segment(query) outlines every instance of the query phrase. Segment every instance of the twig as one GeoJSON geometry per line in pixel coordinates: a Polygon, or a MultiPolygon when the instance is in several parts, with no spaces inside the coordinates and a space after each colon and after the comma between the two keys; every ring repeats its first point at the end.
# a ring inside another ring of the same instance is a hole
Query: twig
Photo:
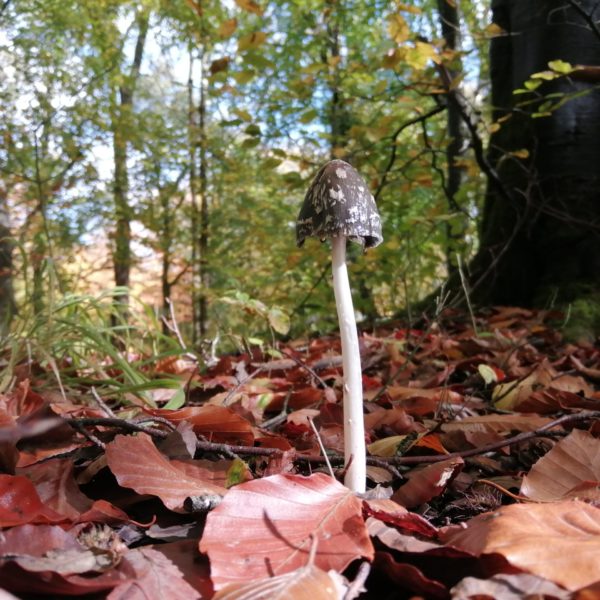
{"type": "Polygon", "coordinates": [[[176,431],[177,427],[173,422],[163,417],[155,416],[149,416],[137,418],[132,421],[133,423],[140,424],[149,422],[153,422],[160,423],[168,427],[172,431],[176,431]]]}
{"type": "Polygon", "coordinates": [[[259,374],[265,370],[263,366],[259,366],[255,371],[248,375],[240,381],[239,380],[235,387],[231,389],[223,401],[223,406],[228,406],[230,399],[236,394],[238,390],[242,387],[248,382],[254,378],[259,374]]]}
{"type": "Polygon", "coordinates": [[[548,430],[568,422],[600,418],[600,411],[585,411],[580,413],[565,415],[533,431],[528,432],[524,432],[507,439],[469,450],[442,455],[430,456],[394,457],[387,459],[394,464],[401,465],[434,463],[452,459],[457,457],[464,458],[479,455],[544,435],[548,430]]]}
{"type": "Polygon", "coordinates": [[[174,306],[170,298],[166,298],[165,300],[169,307],[169,312],[171,319],[171,323],[163,316],[163,321],[169,330],[174,333],[183,351],[185,351],[183,355],[196,363],[198,362],[198,358],[193,354],[187,351],[187,347],[182,337],[175,314],[174,310],[174,306]]]}
{"type": "Polygon", "coordinates": [[[73,426],[73,427],[87,439],[102,450],[105,450],[106,446],[104,442],[103,442],[96,436],[87,431],[83,425],[75,420],[75,422],[69,424],[73,426]]]}
{"type": "Polygon", "coordinates": [[[96,418],[64,418],[65,422],[76,429],[80,426],[84,427],[91,426],[102,426],[119,428],[131,432],[141,432],[146,433],[154,437],[164,438],[168,436],[167,432],[154,428],[141,426],[133,422],[117,418],[106,418],[98,417],[96,418]]]}
{"type": "Polygon", "coordinates": [[[470,295],[466,278],[464,272],[461,258],[458,252],[456,254],[458,270],[462,287],[464,292],[467,305],[470,316],[472,323],[474,333],[477,338],[478,335],[478,331],[474,313],[473,308],[471,302],[470,295]]]}
{"type": "Polygon", "coordinates": [[[307,371],[311,376],[317,380],[320,385],[324,388],[328,387],[325,381],[317,374],[315,370],[301,360],[284,350],[283,354],[288,357],[292,360],[299,366],[307,371]]]}
{"type": "Polygon", "coordinates": [[[92,386],[91,391],[92,395],[96,402],[109,418],[117,418],[115,414],[99,395],[94,386],[92,386]]]}
{"type": "Polygon", "coordinates": [[[312,429],[316,436],[322,454],[324,458],[331,477],[335,480],[335,475],[324,446],[322,440],[318,431],[312,419],[309,416],[308,420],[312,429]]]}
{"type": "Polygon", "coordinates": [[[569,5],[581,15],[588,24],[596,36],[600,39],[600,28],[597,22],[593,18],[593,12],[590,14],[587,13],[579,3],[575,0],[567,0],[569,5]]]}
{"type": "Polygon", "coordinates": [[[369,575],[371,568],[370,562],[364,561],[359,568],[355,578],[348,588],[343,600],[353,600],[358,597],[361,593],[365,592],[364,584],[369,575]]]}

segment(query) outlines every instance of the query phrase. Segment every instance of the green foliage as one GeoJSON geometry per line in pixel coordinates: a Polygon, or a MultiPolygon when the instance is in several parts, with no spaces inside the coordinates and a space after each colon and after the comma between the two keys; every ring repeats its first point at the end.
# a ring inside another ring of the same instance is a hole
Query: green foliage
{"type": "MultiPolygon", "coordinates": [[[[111,127],[126,129],[129,159],[129,204],[135,269],[149,256],[165,258],[163,268],[180,297],[193,297],[200,292],[197,271],[200,261],[207,274],[208,338],[221,334],[247,338],[323,329],[336,324],[327,247],[311,241],[302,250],[295,247],[294,223],[305,191],[318,166],[332,155],[346,157],[365,177],[376,197],[384,223],[385,244],[363,256],[357,247],[351,254],[351,274],[357,310],[367,317],[390,316],[431,291],[444,277],[449,232],[467,231],[451,250],[467,257],[473,250],[484,182],[471,148],[464,148],[457,164],[464,172],[462,187],[455,198],[460,210],[449,206],[444,190],[447,116],[438,106],[447,100],[441,74],[446,67],[462,69],[453,85],[465,85],[472,111],[481,110],[487,79],[487,9],[474,2],[462,2],[463,51],[444,48],[436,3],[335,2],[320,0],[221,3],[186,0],[134,3],[126,0],[23,2],[9,4],[5,12],[6,36],[0,40],[0,57],[10,56],[11,75],[0,86],[0,134],[11,141],[0,152],[2,170],[12,211],[25,210],[21,240],[24,250],[17,282],[21,306],[33,302],[38,313],[57,279],[62,293],[87,291],[77,268],[86,249],[103,244],[114,253],[115,212],[113,198],[111,127]],[[149,15],[149,32],[132,110],[116,117],[119,95],[131,78],[128,70],[135,47],[136,20],[142,12],[149,15]],[[203,167],[208,231],[206,256],[198,254],[198,231],[192,228],[200,206],[200,138],[206,155],[203,167]],[[240,309],[240,298],[255,299],[255,322],[231,311],[240,309]],[[196,205],[190,196],[190,177],[196,172],[196,205]],[[198,107],[201,93],[207,109],[201,126],[198,107]],[[237,298],[225,313],[223,298],[237,298]],[[51,262],[56,280],[51,282],[47,262],[51,262]],[[188,77],[194,106],[189,106],[188,77]]],[[[490,132],[481,122],[478,131],[483,140],[490,132]]]]}

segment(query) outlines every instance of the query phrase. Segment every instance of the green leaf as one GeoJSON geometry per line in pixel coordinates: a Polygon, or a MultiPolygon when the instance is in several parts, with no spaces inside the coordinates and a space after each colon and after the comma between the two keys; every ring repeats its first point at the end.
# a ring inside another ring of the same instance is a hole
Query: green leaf
{"type": "Polygon", "coordinates": [[[238,458],[233,460],[233,461],[227,472],[226,487],[228,488],[238,484],[242,483],[248,479],[247,475],[249,470],[245,462],[238,458]]]}
{"type": "Polygon", "coordinates": [[[186,397],[184,388],[180,388],[173,396],[169,401],[164,407],[166,409],[173,410],[181,408],[185,403],[186,397]]]}
{"type": "Polygon", "coordinates": [[[258,136],[261,134],[261,130],[259,126],[255,124],[251,124],[246,127],[244,131],[247,135],[258,136]]]}

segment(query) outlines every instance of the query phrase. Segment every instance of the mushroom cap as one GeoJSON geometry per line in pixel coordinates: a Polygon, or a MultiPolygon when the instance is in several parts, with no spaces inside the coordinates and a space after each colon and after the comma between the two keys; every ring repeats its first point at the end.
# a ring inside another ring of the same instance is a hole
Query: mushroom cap
{"type": "Polygon", "coordinates": [[[343,236],[368,248],[377,246],[383,241],[380,218],[374,198],[364,180],[354,167],[342,160],[332,160],[324,165],[318,172],[307,191],[296,225],[297,246],[302,246],[306,238],[311,236],[318,237],[323,241],[327,238],[343,236]]]}

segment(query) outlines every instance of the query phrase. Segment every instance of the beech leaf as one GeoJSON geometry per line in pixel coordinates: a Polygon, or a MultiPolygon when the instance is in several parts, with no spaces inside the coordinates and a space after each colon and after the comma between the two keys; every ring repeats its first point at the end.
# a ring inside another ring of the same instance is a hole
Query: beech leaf
{"type": "Polygon", "coordinates": [[[475,555],[495,553],[501,554],[514,566],[551,581],[573,591],[600,580],[600,509],[579,501],[563,501],[549,504],[528,504],[504,506],[497,511],[480,515],[459,526],[451,526],[440,531],[440,539],[445,543],[475,555]]]}
{"type": "Polygon", "coordinates": [[[106,446],[106,454],[107,464],[121,486],[133,489],[140,494],[149,494],[159,497],[166,507],[177,512],[184,512],[183,505],[186,498],[204,495],[223,495],[226,490],[221,487],[193,476],[179,469],[158,451],[151,438],[146,434],[142,433],[136,436],[126,435],[117,435],[113,441],[106,446]]]}
{"type": "Polygon", "coordinates": [[[362,503],[351,491],[326,475],[320,473],[307,477],[292,475],[277,475],[244,483],[231,489],[218,507],[209,514],[199,550],[209,555],[213,582],[217,591],[228,584],[236,584],[290,572],[307,564],[313,538],[317,545],[315,563],[320,569],[341,571],[351,562],[358,557],[373,558],[373,548],[361,513],[362,503]]]}
{"type": "Polygon", "coordinates": [[[464,463],[462,458],[458,457],[429,465],[420,470],[411,472],[409,480],[397,490],[392,497],[393,500],[408,508],[416,507],[436,497],[441,494],[456,475],[462,470],[464,463]]]}
{"type": "Polygon", "coordinates": [[[337,600],[344,595],[336,579],[330,574],[313,565],[308,565],[294,571],[273,577],[243,584],[229,584],[214,596],[213,600],[266,600],[290,598],[296,600],[337,600]]]}
{"type": "Polygon", "coordinates": [[[535,463],[528,474],[524,477],[521,488],[521,494],[538,501],[554,501],[562,499],[568,496],[583,499],[599,499],[598,489],[600,485],[600,441],[587,432],[580,430],[573,430],[568,436],[560,441],[545,455],[535,463]]]}

